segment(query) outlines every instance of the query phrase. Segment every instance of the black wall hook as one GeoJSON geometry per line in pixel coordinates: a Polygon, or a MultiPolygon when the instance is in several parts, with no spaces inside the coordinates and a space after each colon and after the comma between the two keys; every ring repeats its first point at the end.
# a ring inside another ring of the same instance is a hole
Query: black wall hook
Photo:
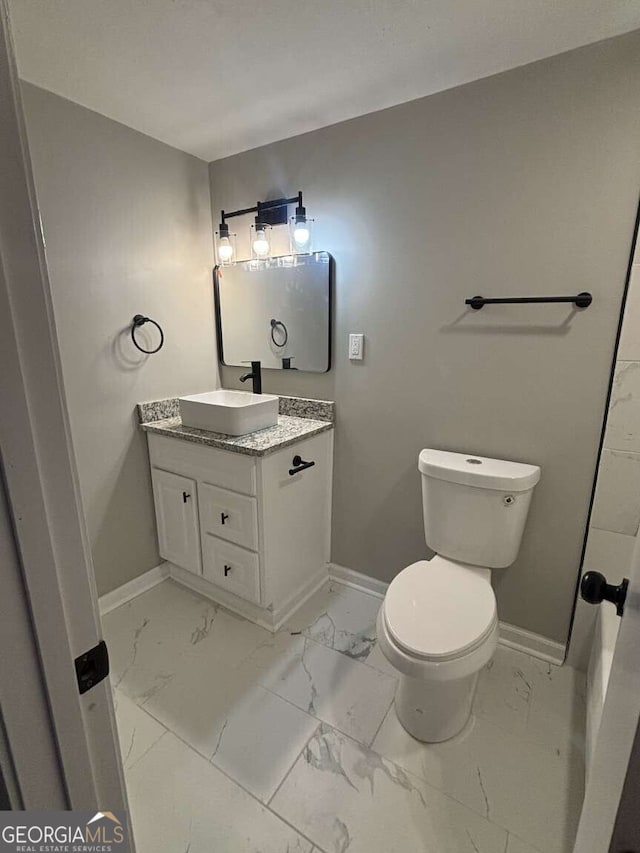
{"type": "Polygon", "coordinates": [[[160,325],[155,321],[150,318],[140,314],[138,314],[133,317],[131,328],[131,338],[133,343],[137,349],[146,354],[153,354],[158,352],[162,347],[164,343],[164,333],[160,325]],[[150,323],[158,329],[160,336],[160,341],[157,347],[151,350],[143,348],[137,341],[135,336],[136,330],[147,323],[150,323]]]}

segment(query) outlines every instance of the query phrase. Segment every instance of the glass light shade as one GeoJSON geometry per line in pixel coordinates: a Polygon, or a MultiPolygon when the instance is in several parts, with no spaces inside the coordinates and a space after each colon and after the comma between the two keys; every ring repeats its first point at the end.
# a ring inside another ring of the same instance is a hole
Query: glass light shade
{"type": "Polygon", "coordinates": [[[308,218],[301,221],[299,217],[293,216],[289,221],[290,248],[292,253],[297,254],[312,253],[313,220],[308,218]]]}
{"type": "Polygon", "coordinates": [[[222,266],[228,266],[235,263],[237,257],[236,246],[236,235],[231,233],[220,235],[220,232],[215,232],[215,247],[217,263],[222,266]]]}
{"type": "Polygon", "coordinates": [[[251,224],[250,235],[253,258],[257,260],[264,260],[270,256],[271,248],[270,231],[272,227],[261,223],[257,226],[251,224]]]}

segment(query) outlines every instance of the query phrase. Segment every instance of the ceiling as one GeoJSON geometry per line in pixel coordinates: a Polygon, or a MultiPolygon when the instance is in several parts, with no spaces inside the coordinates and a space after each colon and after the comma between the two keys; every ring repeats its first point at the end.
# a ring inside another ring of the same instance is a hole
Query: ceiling
{"type": "Polygon", "coordinates": [[[203,159],[212,160],[413,99],[640,27],[640,2],[632,0],[398,0],[119,0],[11,0],[10,7],[20,77],[203,159]]]}

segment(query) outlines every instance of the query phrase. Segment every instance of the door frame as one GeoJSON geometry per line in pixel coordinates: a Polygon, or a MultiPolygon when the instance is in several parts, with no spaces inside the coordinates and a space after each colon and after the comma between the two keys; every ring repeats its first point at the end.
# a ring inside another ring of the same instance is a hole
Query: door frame
{"type": "Polygon", "coordinates": [[[5,804],[3,808],[9,807],[25,809],[28,803],[48,803],[50,808],[68,809],[66,787],[52,726],[37,645],[31,626],[28,600],[25,592],[18,548],[15,540],[4,481],[0,470],[0,564],[2,568],[2,595],[0,599],[0,647],[4,650],[9,649],[20,650],[17,654],[0,654],[0,706],[2,714],[2,729],[0,733],[0,766],[3,776],[5,804]],[[14,692],[13,686],[18,684],[21,690],[14,692]]]}
{"type": "MultiPolygon", "coordinates": [[[[635,544],[629,575],[629,582],[624,615],[620,623],[600,725],[596,740],[574,849],[574,853],[608,853],[616,823],[628,825],[630,817],[637,826],[637,804],[621,797],[630,770],[632,782],[639,756],[633,752],[640,716],[640,576],[640,537],[635,544]]],[[[613,605],[603,603],[600,607],[613,605]]]]}
{"type": "MultiPolygon", "coordinates": [[[[6,0],[0,2],[0,453],[3,477],[4,518],[3,545],[14,555],[8,567],[16,602],[23,595],[22,619],[14,611],[16,636],[22,628],[22,643],[17,642],[15,660],[8,660],[17,672],[11,683],[11,666],[0,669],[1,711],[5,737],[0,740],[11,753],[9,788],[24,808],[123,809],[127,803],[109,679],[80,696],[73,661],[102,640],[94,577],[71,440],[41,225],[38,211],[6,0]],[[29,738],[15,725],[26,702],[32,702],[49,724],[41,733],[43,744],[34,736],[29,738]],[[24,646],[27,627],[38,656],[41,678],[41,693],[21,691],[34,688],[18,674],[30,651],[24,646]],[[46,772],[51,778],[51,791],[35,790],[31,776],[46,772]],[[52,757],[57,757],[57,775],[52,757]]],[[[3,593],[1,618],[10,604],[3,593]]]]}

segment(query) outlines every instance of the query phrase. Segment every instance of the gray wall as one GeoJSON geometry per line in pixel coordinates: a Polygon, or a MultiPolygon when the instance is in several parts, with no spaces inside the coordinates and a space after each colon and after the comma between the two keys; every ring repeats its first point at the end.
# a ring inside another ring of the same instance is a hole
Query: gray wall
{"type": "MultiPolygon", "coordinates": [[[[512,568],[494,573],[500,618],[563,643],[568,632],[640,182],[640,34],[636,33],[553,58],[430,97],[211,163],[213,211],[245,206],[274,192],[304,191],[309,214],[316,217],[317,246],[336,257],[335,367],[329,375],[266,373],[264,390],[336,399],[337,403],[332,560],[386,581],[425,553],[417,457],[421,447],[431,446],[535,463],[543,467],[520,556],[512,568]],[[594,292],[594,306],[580,314],[562,306],[506,306],[466,312],[463,299],[473,295],[569,294],[585,289],[594,292]],[[347,361],[347,332],[366,333],[365,362],[347,361]]],[[[239,369],[223,368],[223,385],[236,388],[239,369]]]]}
{"type": "Polygon", "coordinates": [[[76,454],[83,502],[88,521],[99,593],[107,592],[159,563],[145,438],[135,425],[134,407],[138,401],[212,389],[217,382],[211,275],[212,261],[210,202],[206,163],[32,85],[22,85],[37,192],[43,224],[74,448],[76,454]],[[143,313],[161,322],[167,339],[161,353],[144,357],[134,349],[128,337],[128,326],[135,313],[143,313]]]}

